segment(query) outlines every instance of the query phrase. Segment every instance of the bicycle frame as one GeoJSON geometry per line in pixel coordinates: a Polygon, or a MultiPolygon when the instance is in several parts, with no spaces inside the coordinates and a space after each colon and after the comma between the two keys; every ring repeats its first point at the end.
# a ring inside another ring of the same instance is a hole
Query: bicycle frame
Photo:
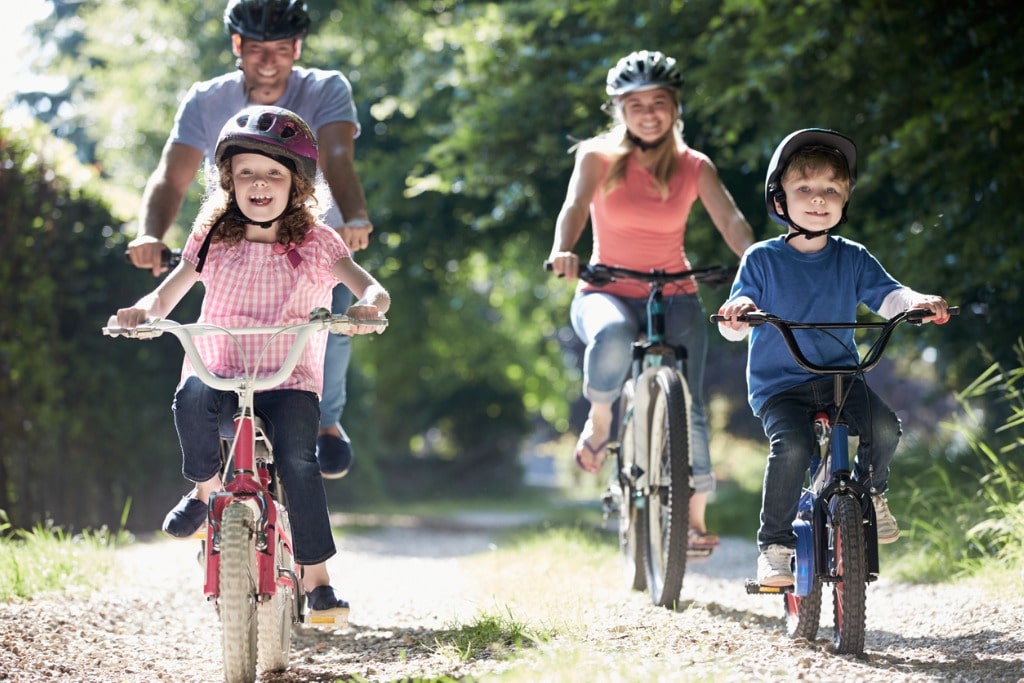
{"type": "MultiPolygon", "coordinates": [[[[220,592],[220,526],[224,511],[232,503],[240,501],[252,507],[256,515],[255,530],[258,574],[256,580],[258,595],[268,598],[275,594],[280,580],[292,584],[296,595],[302,595],[301,583],[293,571],[287,568],[280,578],[273,559],[279,534],[289,553],[293,550],[291,536],[278,521],[280,513],[271,490],[272,445],[265,435],[261,421],[254,411],[255,392],[272,389],[285,381],[294,370],[308,341],[314,333],[326,331],[341,333],[353,324],[380,324],[382,330],[387,321],[351,321],[345,316],[332,316],[326,308],[312,312],[309,322],[287,326],[239,328],[228,328],[203,323],[182,324],[169,320],[156,320],[136,328],[104,327],[103,334],[146,339],[169,333],[178,339],[197,376],[207,385],[218,390],[235,392],[238,396],[238,407],[234,419],[235,431],[226,462],[233,463],[232,476],[221,491],[210,496],[207,522],[208,528],[204,545],[206,564],[204,592],[208,599],[216,599],[220,592]],[[258,377],[260,357],[249,368],[246,376],[227,378],[217,376],[207,369],[193,338],[206,335],[226,335],[232,338],[249,335],[271,335],[264,348],[280,334],[295,334],[295,339],[279,369],[271,375],[258,377]],[[262,447],[267,455],[258,457],[256,451],[262,447]]],[[[296,601],[296,620],[301,621],[299,601],[296,601]]]]}

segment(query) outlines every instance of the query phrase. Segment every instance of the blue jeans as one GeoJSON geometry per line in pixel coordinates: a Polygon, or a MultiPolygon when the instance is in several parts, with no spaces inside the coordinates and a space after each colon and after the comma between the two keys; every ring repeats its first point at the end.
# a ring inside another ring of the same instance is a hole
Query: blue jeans
{"type": "MultiPolygon", "coordinates": [[[[622,298],[599,291],[577,292],[571,305],[570,314],[572,325],[577,335],[586,345],[584,361],[583,396],[592,402],[612,403],[619,397],[623,383],[630,371],[633,343],[646,328],[646,298],[622,298]]],[[[695,490],[704,493],[715,490],[715,479],[712,471],[704,397],[704,373],[707,343],[707,323],[701,300],[698,295],[677,295],[664,297],[666,316],[666,336],[669,344],[685,346],[687,351],[686,374],[691,394],[690,424],[691,434],[691,464],[695,490]]]]}
{"type": "MultiPolygon", "coordinates": [[[[826,377],[809,381],[779,393],[766,402],[760,415],[770,448],[764,476],[758,545],[762,551],[772,544],[795,547],[796,539],[792,526],[812,453],[817,446],[813,426],[813,416],[818,410],[832,411],[835,406],[833,398],[833,378],[826,377]]],[[[884,401],[860,379],[847,379],[844,384],[848,392],[842,415],[849,425],[851,436],[859,436],[853,476],[875,494],[886,491],[890,465],[902,432],[899,419],[884,401]]]]}
{"type": "MultiPolygon", "coordinates": [[[[336,550],[329,519],[325,491],[315,453],[319,407],[315,393],[295,390],[277,390],[257,393],[254,400],[256,413],[263,419],[274,450],[274,461],[286,494],[292,529],[295,559],[300,564],[311,565],[326,561],[336,550]]],[[[238,402],[236,393],[217,390],[205,385],[198,377],[193,376],[185,379],[178,387],[173,404],[174,419],[183,455],[182,475],[194,482],[206,481],[219,473],[221,425],[232,420],[238,402]]]]}
{"type": "MultiPolygon", "coordinates": [[[[346,335],[328,334],[324,365],[324,382],[320,407],[319,429],[329,428],[339,421],[346,402],[346,379],[351,356],[351,337],[346,335]]],[[[332,313],[343,314],[353,302],[354,296],[345,285],[339,284],[333,290],[332,313]]]]}

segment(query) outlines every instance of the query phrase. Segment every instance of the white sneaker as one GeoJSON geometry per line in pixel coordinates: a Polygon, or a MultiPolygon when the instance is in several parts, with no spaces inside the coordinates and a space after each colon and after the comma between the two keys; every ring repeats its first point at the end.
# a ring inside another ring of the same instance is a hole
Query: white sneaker
{"type": "Polygon", "coordinates": [[[886,498],[883,494],[872,494],[872,500],[876,516],[877,541],[881,544],[886,544],[895,542],[900,536],[901,532],[895,519],[888,506],[886,498]]]}
{"type": "Polygon", "coordinates": [[[759,555],[757,566],[757,580],[760,585],[776,587],[794,585],[795,579],[792,569],[792,560],[795,553],[794,549],[782,545],[772,544],[759,555]]]}

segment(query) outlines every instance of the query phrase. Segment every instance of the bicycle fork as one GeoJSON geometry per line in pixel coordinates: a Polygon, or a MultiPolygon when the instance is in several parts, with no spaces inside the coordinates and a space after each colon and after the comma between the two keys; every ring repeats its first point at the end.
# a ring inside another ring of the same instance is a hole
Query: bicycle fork
{"type": "Polygon", "coordinates": [[[208,527],[204,547],[206,573],[204,591],[208,599],[215,599],[219,594],[221,528],[220,524],[227,506],[234,504],[244,504],[252,508],[255,516],[252,532],[256,551],[257,593],[261,596],[272,596],[276,591],[279,579],[294,585],[295,595],[301,594],[298,578],[289,569],[276,567],[276,548],[279,535],[290,552],[292,541],[289,534],[281,528],[277,506],[269,492],[270,478],[269,465],[272,461],[272,449],[261,419],[250,411],[241,409],[235,417],[234,466],[231,479],[222,491],[212,495],[209,502],[208,527]]]}

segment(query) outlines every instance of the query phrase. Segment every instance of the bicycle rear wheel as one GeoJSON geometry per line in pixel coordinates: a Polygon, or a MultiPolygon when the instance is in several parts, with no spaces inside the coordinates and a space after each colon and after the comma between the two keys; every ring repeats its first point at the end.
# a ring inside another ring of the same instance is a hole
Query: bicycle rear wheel
{"type": "Polygon", "coordinates": [[[816,639],[819,627],[822,595],[822,580],[818,577],[814,559],[814,549],[813,530],[809,521],[797,518],[792,525],[797,537],[796,553],[794,559],[794,572],[796,579],[794,591],[783,594],[787,631],[788,636],[795,639],[801,638],[811,641],[816,639]],[[802,597],[797,593],[805,593],[802,597]]]}
{"type": "Polygon", "coordinates": [[[625,383],[619,405],[619,446],[616,458],[616,472],[614,476],[619,488],[618,534],[620,551],[622,555],[624,574],[627,585],[633,590],[642,591],[646,589],[646,580],[642,544],[638,542],[638,527],[641,510],[637,508],[633,478],[625,471],[634,464],[635,434],[636,421],[633,413],[634,385],[631,379],[625,383]]]}
{"type": "Polygon", "coordinates": [[[833,643],[837,654],[862,654],[865,640],[867,565],[864,532],[864,519],[859,501],[853,495],[839,495],[832,502],[831,556],[834,563],[834,574],[839,580],[833,585],[834,609],[833,643]]]}
{"type": "Polygon", "coordinates": [[[286,511],[278,504],[276,543],[274,558],[275,576],[282,577],[277,580],[275,593],[270,599],[260,603],[257,610],[258,624],[258,656],[257,667],[260,673],[281,671],[287,668],[290,658],[295,597],[295,588],[291,578],[295,576],[295,569],[292,554],[285,544],[284,537],[290,538],[290,528],[286,511]]]}
{"type": "Polygon", "coordinates": [[[253,511],[245,504],[236,502],[228,505],[224,511],[221,524],[220,590],[218,608],[222,625],[222,639],[225,680],[229,683],[252,683],[255,679],[257,635],[256,624],[256,569],[255,546],[253,539],[253,511]]]}
{"type": "Polygon", "coordinates": [[[656,373],[652,390],[652,405],[649,442],[652,491],[647,502],[646,518],[645,551],[644,555],[648,587],[653,603],[659,606],[672,606],[677,602],[685,573],[687,558],[690,488],[689,435],[689,392],[681,376],[674,368],[662,367],[656,373]]]}

